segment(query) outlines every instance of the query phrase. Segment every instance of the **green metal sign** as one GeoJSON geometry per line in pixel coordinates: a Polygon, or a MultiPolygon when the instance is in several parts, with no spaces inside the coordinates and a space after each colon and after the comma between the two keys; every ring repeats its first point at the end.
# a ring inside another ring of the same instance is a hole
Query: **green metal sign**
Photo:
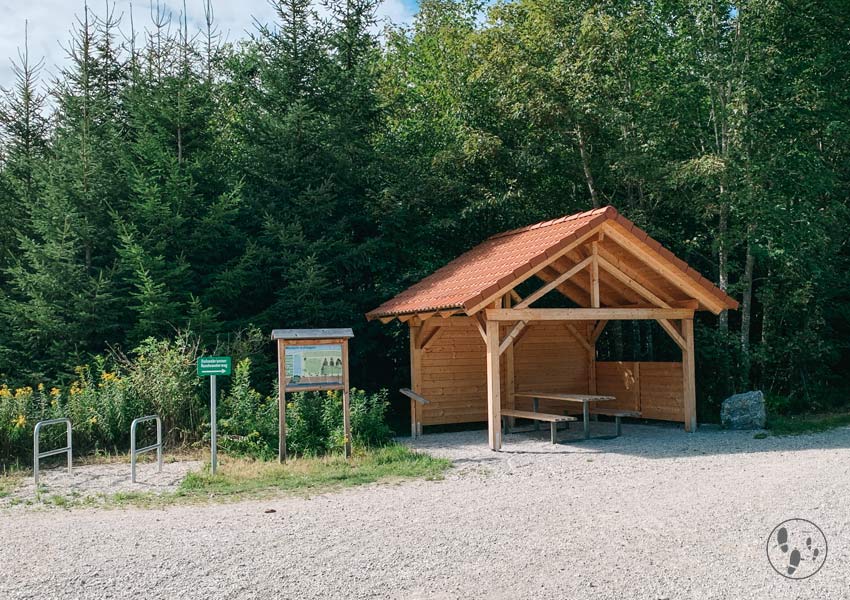
{"type": "Polygon", "coordinates": [[[199,357],[197,363],[197,373],[198,377],[223,375],[227,376],[231,375],[232,365],[231,357],[199,357]]]}

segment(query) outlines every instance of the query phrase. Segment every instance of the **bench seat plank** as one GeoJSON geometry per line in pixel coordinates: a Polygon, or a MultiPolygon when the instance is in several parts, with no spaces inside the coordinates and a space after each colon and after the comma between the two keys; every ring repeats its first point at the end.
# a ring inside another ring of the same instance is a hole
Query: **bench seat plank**
{"type": "Polygon", "coordinates": [[[577,418],[569,416],[511,409],[501,409],[502,422],[506,433],[510,432],[508,417],[528,419],[538,421],[545,421],[550,423],[550,428],[551,444],[557,444],[557,424],[563,422],[577,421],[577,418]]]}
{"type": "Polygon", "coordinates": [[[576,417],[561,415],[511,409],[501,409],[501,415],[505,416],[550,422],[571,422],[579,420],[576,417]]]}
{"type": "Polygon", "coordinates": [[[626,410],[610,409],[604,408],[594,409],[592,408],[590,412],[593,414],[616,417],[632,417],[637,418],[641,416],[641,413],[638,411],[626,410]]]}

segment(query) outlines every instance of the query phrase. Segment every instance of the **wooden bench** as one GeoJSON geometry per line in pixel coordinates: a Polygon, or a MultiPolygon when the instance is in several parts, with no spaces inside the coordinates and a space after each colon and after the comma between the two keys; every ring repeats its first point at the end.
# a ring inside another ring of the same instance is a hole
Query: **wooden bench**
{"type": "Polygon", "coordinates": [[[550,422],[551,438],[551,444],[557,444],[557,423],[577,421],[577,418],[569,416],[511,409],[501,409],[501,414],[505,433],[510,433],[510,429],[507,417],[519,418],[537,421],[550,422]]]}
{"type": "Polygon", "coordinates": [[[616,425],[616,435],[621,436],[621,418],[626,417],[632,417],[636,418],[641,416],[641,413],[637,411],[602,408],[592,408],[590,412],[594,415],[600,415],[614,417],[616,425]]]}

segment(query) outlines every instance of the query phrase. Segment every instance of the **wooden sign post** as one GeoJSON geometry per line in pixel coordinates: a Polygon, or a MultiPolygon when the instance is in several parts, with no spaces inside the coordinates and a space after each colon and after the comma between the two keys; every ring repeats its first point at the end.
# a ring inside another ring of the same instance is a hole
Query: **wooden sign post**
{"type": "Polygon", "coordinates": [[[349,358],[348,342],[353,336],[352,329],[279,329],[272,332],[272,338],[277,344],[278,365],[279,435],[279,462],[285,462],[287,456],[286,439],[286,392],[342,390],[343,394],[344,445],[346,458],[351,456],[349,358]]]}
{"type": "Polygon", "coordinates": [[[231,357],[199,357],[197,361],[197,373],[199,377],[210,376],[210,407],[211,429],[211,473],[215,476],[217,468],[217,375],[231,376],[232,364],[231,357]]]}

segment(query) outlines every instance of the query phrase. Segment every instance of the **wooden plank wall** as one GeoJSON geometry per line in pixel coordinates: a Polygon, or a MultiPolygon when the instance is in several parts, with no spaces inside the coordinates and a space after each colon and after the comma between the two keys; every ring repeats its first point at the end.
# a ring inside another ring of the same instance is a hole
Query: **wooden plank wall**
{"type": "MultiPolygon", "coordinates": [[[[486,354],[484,343],[474,322],[469,318],[452,317],[455,326],[445,328],[423,351],[421,369],[422,381],[421,394],[431,402],[422,408],[422,422],[423,426],[455,423],[482,422],[487,420],[486,354]]],[[[588,392],[589,361],[586,351],[565,327],[563,323],[553,322],[531,323],[515,347],[516,390],[588,392]]],[[[562,414],[567,407],[562,403],[541,401],[540,411],[562,414]]],[[[502,406],[507,406],[506,361],[503,355],[501,362],[502,406]]],[[[531,409],[531,400],[517,398],[516,408],[531,409]]],[[[589,324],[575,323],[576,329],[587,334],[589,324]]],[[[504,337],[514,324],[503,325],[500,336],[504,337]]]]}
{"type": "MultiPolygon", "coordinates": [[[[589,387],[589,357],[587,352],[561,322],[533,322],[515,346],[516,391],[549,391],[587,394],[589,387]]],[[[569,406],[562,402],[540,400],[539,411],[562,415],[569,406]]],[[[531,410],[532,400],[524,398],[517,398],[515,407],[521,410],[531,410]]],[[[589,324],[575,321],[572,325],[581,333],[588,335],[589,324]]]]}
{"type": "Polygon", "coordinates": [[[596,364],[597,393],[601,395],[615,396],[617,400],[613,402],[607,401],[598,403],[606,408],[639,411],[640,407],[640,390],[638,385],[639,363],[629,362],[598,362],[596,364]]]}
{"type": "Polygon", "coordinates": [[[423,406],[422,425],[431,425],[487,421],[486,382],[486,361],[485,344],[474,322],[468,318],[451,317],[462,322],[459,326],[447,327],[423,350],[421,371],[422,377],[421,395],[429,400],[430,404],[423,406]]]}
{"type": "Polygon", "coordinates": [[[681,362],[627,362],[597,362],[597,389],[600,394],[613,395],[618,399],[613,403],[606,402],[605,407],[639,410],[643,418],[674,421],[684,421],[684,388],[681,362]]]}
{"type": "Polygon", "coordinates": [[[674,421],[684,421],[684,382],[681,362],[647,362],[640,365],[641,414],[644,418],[674,421]]]}

